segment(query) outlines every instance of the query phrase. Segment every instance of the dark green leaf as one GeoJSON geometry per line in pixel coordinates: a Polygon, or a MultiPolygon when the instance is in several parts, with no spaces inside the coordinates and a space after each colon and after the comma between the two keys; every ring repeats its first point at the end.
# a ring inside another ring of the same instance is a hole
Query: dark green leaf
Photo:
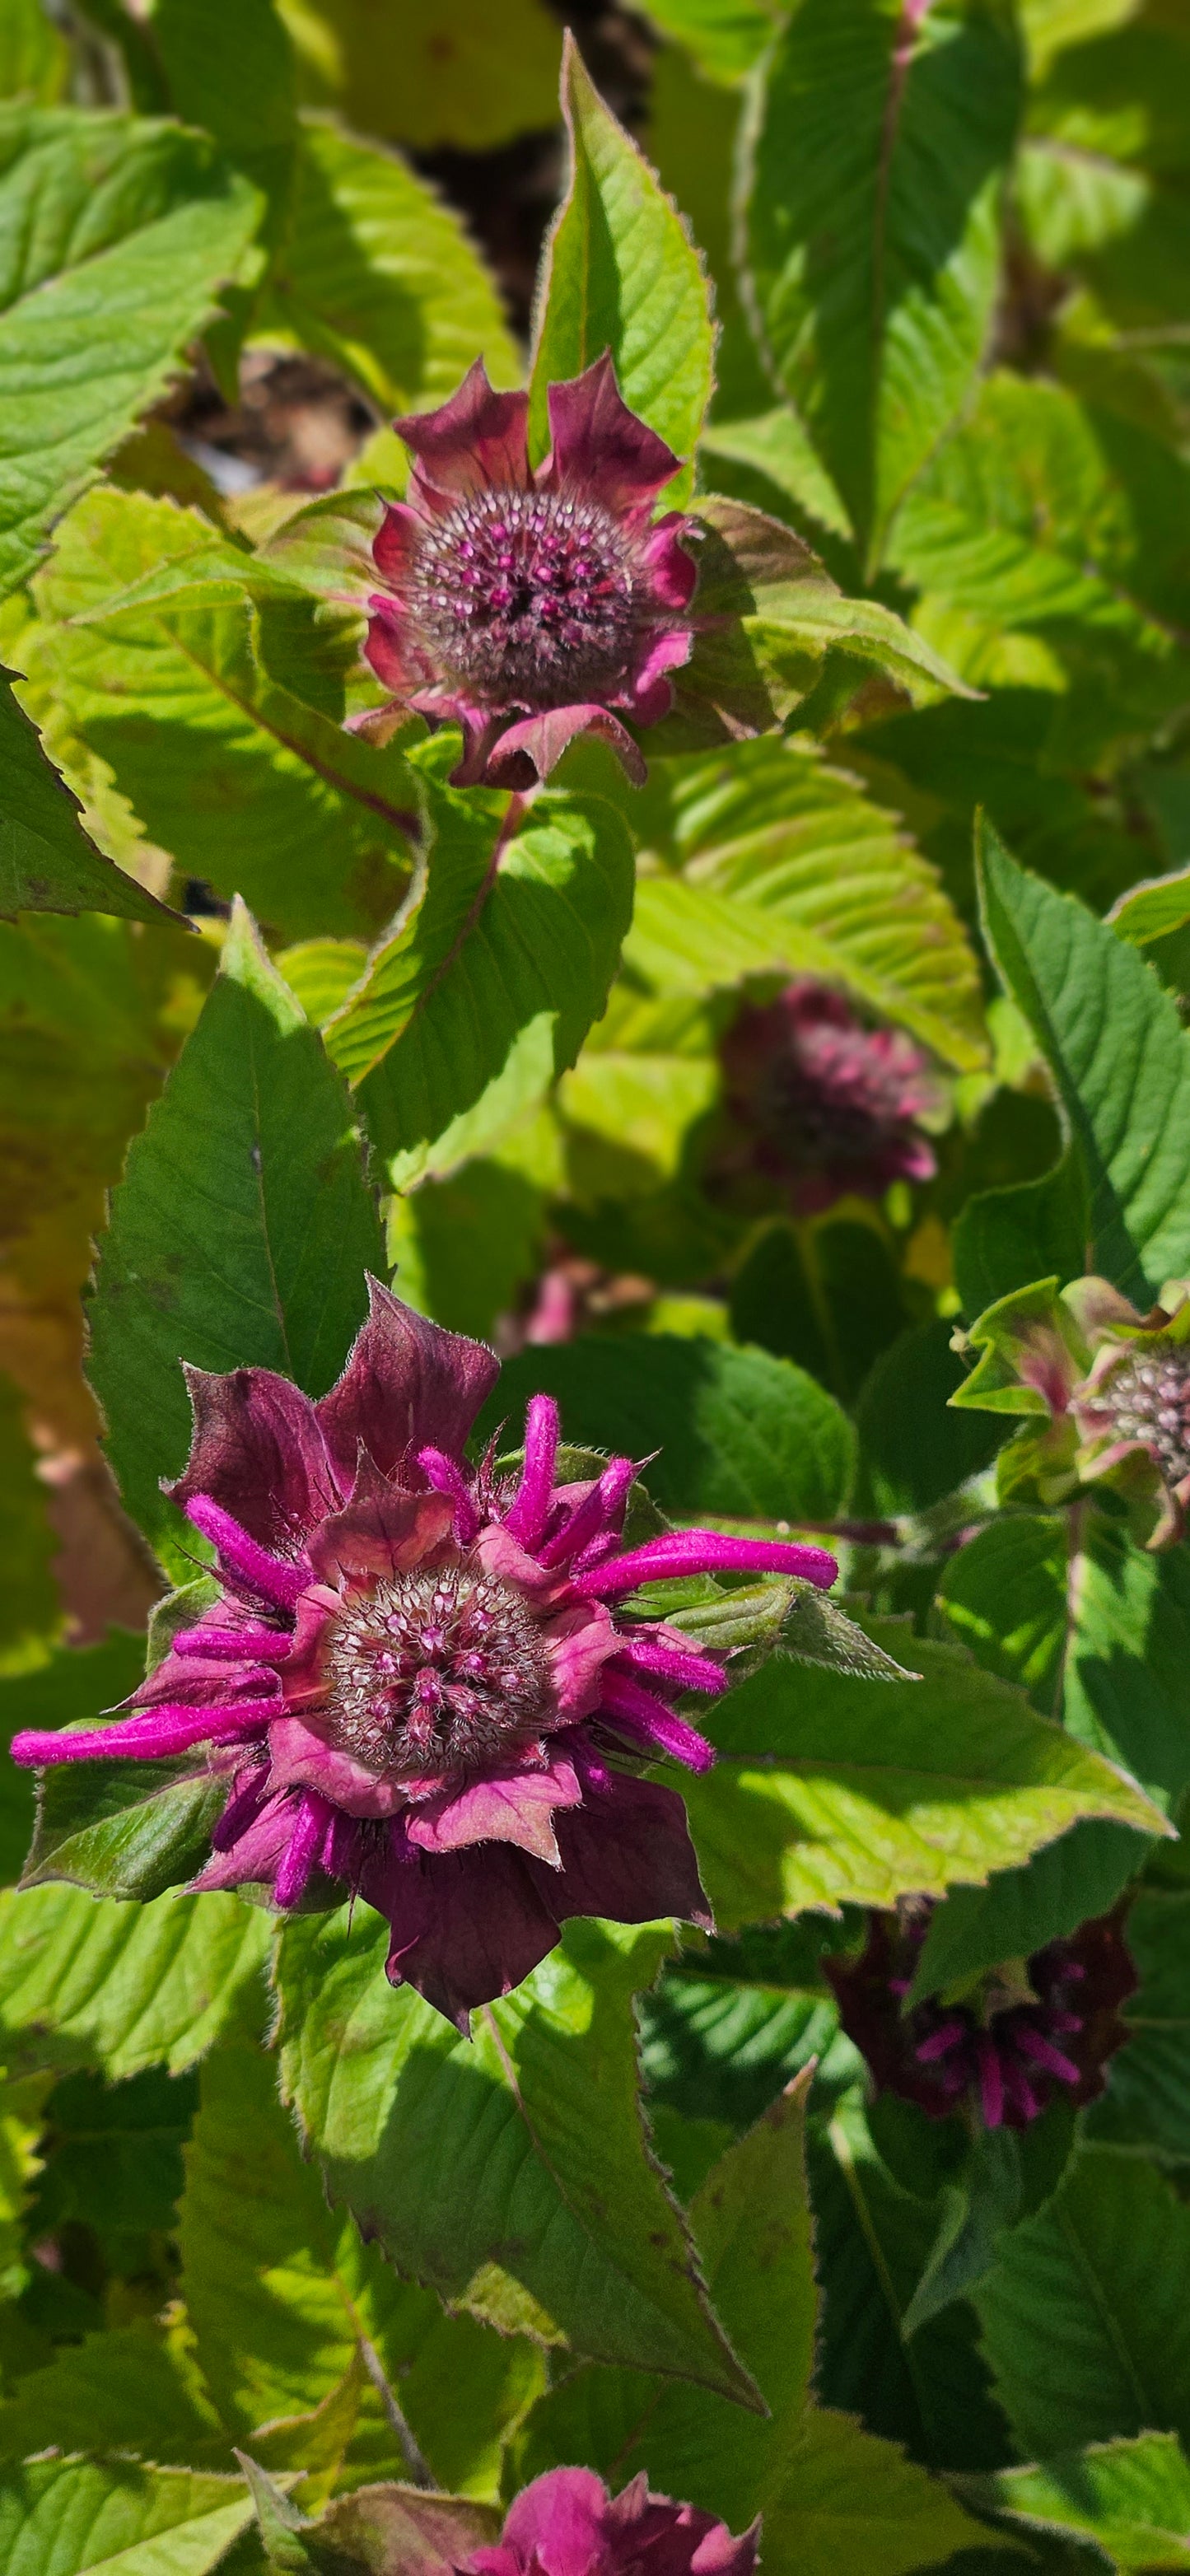
{"type": "Polygon", "coordinates": [[[35,728],[21,710],[4,675],[0,673],[0,759],[4,777],[0,793],[0,913],[9,918],[24,910],[72,913],[93,909],[141,921],[160,917],[164,907],[134,879],[115,867],[95,846],[81,824],[77,801],[45,757],[35,728]]]}
{"type": "Polygon", "coordinates": [[[234,275],[254,231],[260,202],[251,186],[231,172],[205,137],[127,117],[15,106],[0,107],[0,237],[6,245],[0,295],[0,356],[6,387],[5,459],[0,480],[0,590],[15,588],[34,568],[51,524],[165,387],[189,344],[214,314],[219,286],[234,275]]]}
{"type": "Polygon", "coordinates": [[[811,0],[797,11],[771,57],[756,109],[747,240],[759,324],[771,365],[804,418],[874,565],[895,507],[964,402],[981,359],[999,280],[999,203],[1018,114],[1021,64],[1008,13],[984,0],[952,0],[906,20],[898,0],[811,0]]]}
{"type": "Polygon", "coordinates": [[[982,897],[988,942],[1006,987],[1024,1014],[1052,1074],[1090,1206],[1084,1268],[1102,1273],[1145,1308],[1165,1281],[1190,1266],[1190,1048],[1171,1000],[1139,953],[1076,903],[1016,866],[986,821],[981,838],[982,897]]]}
{"type": "Polygon", "coordinates": [[[388,1929],[365,1907],[287,1924],[280,1952],[284,2081],[333,2194],[404,2271],[504,2327],[529,2330],[603,2360],[687,2376],[750,2405],[752,2384],[710,2317],[683,2225],[648,2154],[639,2108],[632,1996],[655,1976],[669,1934],[579,1920],[566,1928],[561,1947],[515,1993],[478,2014],[470,2044],[408,1989],[397,1995],[383,1976],[388,1929]]]}
{"type": "Polygon", "coordinates": [[[722,1929],[843,1902],[888,1907],[907,1889],[940,1894],[955,1881],[978,1882],[1057,1837],[1081,1816],[1108,1816],[1155,1831],[1159,1812],[1123,1773],[1036,1714],[1024,1697],[952,1649],[905,1637],[898,1623],[863,1620],[880,1643],[912,1655],[926,1679],[874,1683],[776,1657],[717,1704],[706,1723],[722,1754],[716,1772],[685,1787],[704,1875],[722,1929]]]}
{"type": "Polygon", "coordinates": [[[364,1270],[384,1267],[378,1223],[365,1183],[345,1094],[314,1033],[242,915],[228,936],[219,977],[193,1035],[131,1152],[101,1252],[92,1311],[92,1376],[107,1418],[109,1450],[128,1507],[155,1542],[177,1553],[182,1548],[182,1518],[160,1493],[160,1477],[180,1474],[187,1453],[189,1410],[181,1361],[220,1371],[244,1364],[271,1366],[318,1395],[334,1380],[366,1310],[364,1270]]]}
{"type": "Polygon", "coordinates": [[[1143,1887],[1128,1912],[1124,1937],[1139,1974],[1139,1990],[1121,2009],[1131,2037],[1109,2064],[1107,2096],[1089,2113],[1089,2133],[1110,2143],[1140,2147],[1180,2163],[1190,2161],[1190,1893],[1143,1887]]]}
{"type": "MultiPolygon", "coordinates": [[[[567,39],[563,68],[563,100],[571,151],[569,186],[546,253],[533,364],[531,417],[539,454],[549,446],[546,392],[549,383],[577,376],[610,349],[623,398],[685,461],[692,458],[713,383],[714,334],[705,271],[685,225],[637,148],[601,100],[588,75],[572,38],[567,39]]],[[[691,470],[667,489],[670,502],[689,498],[693,477],[691,470]]]]}
{"type": "Polygon", "coordinates": [[[1190,2215],[1150,2164],[1127,2152],[1095,2147],[1079,2156],[1053,2202],[1001,2241],[998,2268],[974,2293],[998,2395],[1025,2456],[1040,2457],[1148,2429],[1190,2434],[1190,2215]]]}
{"type": "Polygon", "coordinates": [[[518,1424],[524,1402],[535,1390],[554,1394],[561,1407],[565,1434],[582,1445],[644,1458],[643,1479],[663,1511],[690,1521],[706,1513],[718,1518],[797,1521],[831,1519],[843,1506],[854,1465],[851,1428],[832,1398],[801,1370],[768,1354],[694,1338],[634,1335],[529,1348],[507,1365],[476,1430],[481,1438],[507,1417],[518,1424]]]}

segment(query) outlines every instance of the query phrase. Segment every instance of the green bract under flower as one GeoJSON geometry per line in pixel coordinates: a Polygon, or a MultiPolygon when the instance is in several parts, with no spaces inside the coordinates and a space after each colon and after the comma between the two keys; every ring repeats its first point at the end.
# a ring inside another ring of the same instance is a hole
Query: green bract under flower
{"type": "Polygon", "coordinates": [[[1190,1281],[1172,1281],[1163,1287],[1158,1303],[1144,1316],[1106,1280],[1090,1275],[1060,1290],[1056,1277],[1037,1282],[1002,1299],[955,1339],[956,1350],[980,1353],[971,1375],[951,1400],[954,1405],[1029,1417],[999,1459],[1000,1496],[1055,1505],[1096,1484],[1110,1487],[1126,1501],[1147,1547],[1160,1548],[1183,1536],[1190,1497],[1190,1281]]]}

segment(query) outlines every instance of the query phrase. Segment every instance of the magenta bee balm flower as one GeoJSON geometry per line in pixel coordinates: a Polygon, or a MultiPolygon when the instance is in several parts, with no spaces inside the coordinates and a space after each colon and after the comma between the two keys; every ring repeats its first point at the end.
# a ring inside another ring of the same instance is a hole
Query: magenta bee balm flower
{"type": "Polygon", "coordinates": [[[220,1598],[173,1646],[134,1697],[135,1713],[96,1730],[18,1735],[11,1751],[26,1766],[103,1756],[193,1760],[227,1781],[227,1799],[197,1888],[268,1887],[278,1908],[334,1899],[333,1881],[386,1914],[393,1934],[387,1970],[465,2028],[470,2009],[516,1986],[555,1944],[565,1920],[585,1913],[633,1923],[669,1914],[710,1922],[680,1796],[640,1773],[661,1756],[704,1770],[714,1752],[674,1701],[726,1687],[721,1659],[694,1650],[680,1630],[620,1606],[645,1582],[681,1573],[770,1568],[829,1586],[836,1563],[821,1549],[690,1532],[667,1533],[626,1548],[622,1529],[635,1463],[613,1456],[596,1477],[556,1482],[559,1420],[551,1398],[530,1399],[522,1471],[509,1479],[465,1463],[464,1442],[500,1371],[487,1348],[436,1327],[371,1282],[371,1312],[338,1383],[317,1403],[270,1370],[188,1371],[195,1426],[190,1462],[171,1492],[216,1553],[220,1598]]]}
{"type": "Polygon", "coordinates": [[[525,788],[548,774],[576,734],[593,731],[612,745],[633,781],[644,780],[645,762],[622,717],[648,728],[669,713],[674,697],[668,674],[688,661],[694,637],[688,611],[698,571],[683,542],[695,524],[677,511],[653,520],[654,501],[681,461],[621,400],[610,354],[574,380],[549,387],[550,454],[535,471],[528,462],[528,393],[494,391],[478,359],[455,395],[436,412],[400,418],[393,424],[415,458],[407,502],[388,507],[373,548],[383,587],[371,595],[367,659],[396,700],[433,720],[461,724],[465,751],[452,782],[525,788]]]}
{"type": "Polygon", "coordinates": [[[753,2576],[759,2540],[756,2526],[737,2539],[713,2515],[651,2493],[643,2472],[614,2499],[594,2472],[580,2468],[559,2468],[540,2477],[517,2497],[509,2512],[499,2542],[473,2551],[459,2576],[753,2576]]]}
{"type": "Polygon", "coordinates": [[[844,995],[812,977],[797,978],[774,1002],[744,1009],[728,1033],[721,1050],[728,1103],[740,1141],[734,1156],[787,1188],[796,1213],[811,1216],[849,1193],[878,1198],[894,1180],[927,1181],[937,1168],[932,1148],[916,1122],[941,1111],[943,1095],[922,1051],[898,1030],[865,1025],[844,995]]]}
{"type": "Polygon", "coordinates": [[[1136,1988],[1137,1980],[1116,1913],[1084,1923],[1070,1938],[1055,1940],[1025,1960],[1010,1961],[976,1979],[959,2000],[927,1999],[905,2011],[933,1908],[929,1900],[908,1900],[897,1914],[873,1914],[866,1948],[857,1960],[825,1957],[822,1966],[837,1995],[843,2029],[865,2056],[879,2091],[890,2091],[916,2103],[934,2120],[961,2109],[984,2128],[1025,2128],[1058,2096],[1079,2107],[1104,2090],[1106,2061],[1129,2036],[1117,2008],[1136,1988]]]}

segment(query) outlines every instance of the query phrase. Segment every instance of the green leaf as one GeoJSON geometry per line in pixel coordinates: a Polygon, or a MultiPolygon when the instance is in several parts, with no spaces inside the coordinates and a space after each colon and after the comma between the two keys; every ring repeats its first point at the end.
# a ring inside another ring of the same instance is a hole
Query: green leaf
{"type": "Polygon", "coordinates": [[[1143,1886],[1127,1913],[1126,1941],[1140,1978],[1139,1991],[1121,2008],[1130,2038],[1110,2064],[1108,2094],[1089,2114],[1089,2133],[1109,2143],[1143,2148],[1182,2163],[1190,2154],[1190,1893],[1143,1886]]]}
{"type": "Polygon", "coordinates": [[[1159,1811],[1124,1773],[1037,1715],[1023,1696],[951,1648],[904,1637],[898,1623],[863,1620],[862,1625],[893,1652],[910,1650],[925,1679],[872,1683],[776,1657],[717,1704],[707,1723],[721,1756],[713,1775],[684,1785],[704,1875],[721,1930],[812,1907],[829,1911],[842,1902],[888,1907],[907,1891],[940,1894],[954,1881],[983,1882],[990,1870],[1017,1862],[1085,1816],[1107,1816],[1151,1832],[1159,1830],[1159,1811]]]}
{"type": "Polygon", "coordinates": [[[181,118],[210,132],[233,162],[283,207],[289,179],[296,125],[296,68],[292,48],[272,0],[206,0],[153,0],[149,39],[163,73],[172,107],[181,118]]]}
{"type": "Polygon", "coordinates": [[[1093,2539],[1120,2569],[1143,2571],[1184,2567],[1190,2557],[1190,2464],[1172,2434],[1146,2433],[1135,2439],[1105,2442],[1028,2467],[1003,2470],[997,2475],[963,2482],[962,2492],[975,2508],[1003,2518],[1008,2528],[1027,2533],[1056,2531],[1093,2539]]]}
{"type": "Polygon", "coordinates": [[[626,954],[638,972],[662,991],[728,984],[743,975],[783,970],[817,974],[908,1029],[959,1071],[977,1069],[986,1059],[978,968],[968,937],[933,867],[921,857],[895,817],[865,796],[857,780],[801,743],[767,740],[734,746],[729,762],[716,753],[666,763],[642,798],[643,843],[683,876],[652,874],[642,880],[626,954]]]}
{"type": "Polygon", "coordinates": [[[998,2394],[1023,2454],[1042,2458],[1094,2442],[1151,2430],[1190,2434],[1190,2215],[1150,2163],[1126,2152],[1099,2147],[1084,2151],[1069,2170],[1057,2195],[1040,2213],[1002,2239],[997,2269],[974,2293],[998,2394]]]}
{"type": "Polygon", "coordinates": [[[983,1888],[954,1887],[932,1917],[911,1992],[914,2001],[961,1983],[1006,1960],[1024,1958],[1107,1912],[1144,1858],[1145,1844],[1125,1827],[1085,1821],[1031,1857],[1025,1867],[994,1873],[983,1888]]]}
{"type": "Polygon", "coordinates": [[[39,1787],[36,1829],[20,1884],[26,1889],[62,1879],[82,1886],[98,1896],[149,1901],[194,1877],[209,1857],[211,1833],[226,1801],[226,1783],[195,1767],[194,1757],[166,1764],[113,1759],[84,1764],[67,1762],[44,1773],[39,1787]]]}
{"type": "Polygon", "coordinates": [[[776,0],[646,0],[642,13],[661,33],[687,48],[703,72],[724,84],[735,82],[748,72],[771,39],[780,17],[776,0]]]}
{"type": "Polygon", "coordinates": [[[690,2205],[689,2218],[715,2308],[754,2377],[768,2408],[767,2417],[750,2416],[707,2391],[632,2375],[583,2370],[542,2400],[528,2420],[518,2451],[518,2475],[529,2478],[561,2458],[587,2458],[622,2481],[645,2469],[654,2489],[687,2500],[742,2530],[778,2496],[805,2416],[814,2351],[817,2304],[804,2168],[803,2121],[809,2074],[806,2070],[719,2160],[690,2205]]]}
{"type": "Polygon", "coordinates": [[[395,1994],[382,1973],[388,1930],[366,1907],[286,1924],[279,1958],[284,2081],[335,2200],[347,2200],[360,2226],[403,2271],[506,2328],[527,2329],[596,2358],[686,2376],[750,2405],[753,2386],[710,2316],[683,2224],[648,2153],[637,2096],[632,1995],[654,1978],[669,1933],[582,1921],[567,1926],[561,1946],[515,1993],[476,2014],[474,2041],[466,2042],[410,1990],[395,1994]]]}
{"type": "Polygon", "coordinates": [[[829,533],[846,538],[851,532],[846,510],[831,482],[799,417],[783,405],[747,418],[714,419],[703,432],[702,455],[743,467],[761,476],[800,511],[804,511],[829,533]]]}
{"type": "MultiPolygon", "coordinates": [[[[897,1342],[907,1322],[904,1288],[893,1247],[880,1222],[841,1215],[807,1227],[778,1218],[755,1233],[731,1282],[729,1313],[734,1336],[796,1361],[829,1386],[844,1402],[852,1405],[881,1355],[897,1342]]],[[[863,1434],[871,1445],[871,1425],[863,1434]]]]}
{"type": "MultiPolygon", "coordinates": [[[[686,2124],[722,2124],[736,2133],[761,2117],[782,2090],[811,2060],[833,2055],[838,2013],[820,1985],[816,1955],[788,1967],[770,1953],[791,1927],[761,1934],[759,1956],[747,1941],[719,1944],[669,1971],[642,2005],[643,2062],[651,2116],[660,2135],[659,2111],[674,2113],[686,2124]]],[[[850,2043],[842,2042],[842,2056],[851,2064],[850,2043]]],[[[805,1947],[815,1953],[816,1936],[805,1947]]]]}
{"type": "Polygon", "coordinates": [[[105,2463],[51,2459],[5,2470],[0,2481],[0,2557],[13,2576],[203,2576],[208,2576],[252,2518],[251,2500],[242,2479],[164,2468],[143,2468],[127,2462],[105,2463]]]}
{"type": "Polygon", "coordinates": [[[676,1335],[581,1338],[563,1345],[531,1347],[509,1363],[475,1430],[481,1439],[508,1416],[518,1423],[524,1401],[537,1390],[554,1395],[561,1406],[565,1435],[577,1444],[639,1457],[657,1449],[641,1471],[649,1491],[665,1513],[690,1521],[707,1514],[719,1519],[830,1520],[843,1508],[854,1468],[854,1442],[850,1427],[836,1402],[800,1368],[762,1352],[676,1335]]]}
{"type": "MultiPolygon", "coordinates": [[[[714,337],[705,271],[685,224],[638,149],[600,99],[571,36],[564,49],[562,96],[570,144],[569,185],[546,250],[536,327],[531,388],[531,435],[542,455],[550,443],[545,393],[549,383],[575,377],[610,349],[623,398],[685,461],[692,458],[712,390],[714,337]]],[[[670,507],[689,498],[693,478],[690,470],[666,489],[670,507]]]]}
{"type": "Polygon", "coordinates": [[[611,806],[595,798],[540,797],[513,838],[504,839],[499,818],[504,799],[441,789],[430,796],[433,848],[395,933],[373,954],[366,977],[326,1028],[327,1049],[359,1094],[371,1139],[394,1189],[450,1168],[487,1145],[541,1096],[555,1076],[573,1063],[591,1023],[603,1009],[632,911],[633,855],[626,828],[611,806]]]}
{"type": "Polygon", "coordinates": [[[909,2571],[948,2562],[953,2554],[977,2549],[988,2540],[942,2486],[894,2445],[863,2430],[852,2417],[817,2408],[806,2416],[800,2442],[791,2452],[781,2490],[773,2496],[765,2515],[765,2544],[771,2564],[798,2568],[799,2576],[836,2576],[844,2564],[858,2576],[909,2576],[909,2571]]]}
{"type": "Polygon", "coordinates": [[[473,151],[490,150],[529,130],[547,129],[557,121],[558,28],[539,0],[504,0],[497,16],[483,0],[403,0],[399,17],[386,10],[378,17],[372,0],[279,0],[280,14],[293,33],[309,96],[338,106],[355,128],[420,149],[454,145],[473,151]]]}
{"type": "MultiPolygon", "coordinates": [[[[1108,672],[1125,709],[1137,689],[1151,697],[1163,664],[1171,665],[1163,686],[1175,703],[1185,683],[1172,657],[1186,621],[1187,585],[1179,550],[1168,539],[1186,511],[1190,470],[1166,444],[1044,379],[999,371],[984,383],[974,415],[949,440],[902,508],[890,546],[891,558],[902,576],[997,631],[1045,635],[1075,671],[1108,672]]],[[[1107,709],[1105,731],[1120,730],[1119,705],[1107,709]]]]}
{"type": "Polygon", "coordinates": [[[398,2279],[375,2246],[364,2242],[351,2218],[329,2207],[317,2166],[303,2158],[292,2119],[277,2099],[276,2062],[247,2039],[218,2047],[206,2060],[178,2222],[183,2295],[196,2358],[225,2426],[276,2465],[281,2424],[310,2416],[357,2366],[363,2388],[346,2455],[354,2477],[418,2469],[394,2425],[394,2396],[437,2480],[475,2493],[492,2494],[498,2484],[503,2436],[541,2384],[542,2356],[523,2340],[498,2335],[469,2316],[447,2317],[432,2293],[398,2279]]]}
{"type": "Polygon", "coordinates": [[[95,846],[81,824],[78,803],[45,756],[36,731],[19,706],[4,675],[0,674],[0,761],[4,765],[0,795],[0,913],[9,918],[26,909],[67,913],[96,910],[138,920],[160,918],[164,907],[133,878],[118,870],[95,846]]]}
{"type": "Polygon", "coordinates": [[[1007,1516],[974,1538],[947,1567],[940,1590],[940,1607],[949,1629],[971,1647],[989,1668],[1028,1687],[1036,1705],[1060,1720],[1072,1735],[1125,1766],[1163,1809],[1174,1809],[1190,1777],[1190,1565],[1180,1550],[1156,1555],[1135,1546],[1119,1523],[1085,1507],[1069,1519],[1029,1514],[1007,1516]]]}
{"type": "Polygon", "coordinates": [[[527,1175],[494,1159],[475,1158],[443,1182],[427,1182],[412,1195],[392,1202],[388,1228],[389,1255],[404,1299],[451,1330],[489,1339],[499,1316],[515,1309],[519,1290],[532,1280],[541,1256],[545,1218],[542,1192],[527,1175]]]}
{"type": "Polygon", "coordinates": [[[1142,947],[1182,928],[1190,921],[1190,868],[1182,868],[1159,878],[1143,881],[1132,888],[1112,905],[1107,918],[1117,935],[1132,945],[1142,947]]]}
{"type": "Polygon", "coordinates": [[[950,1408],[949,1399],[965,1377],[962,1363],[951,1349],[952,1327],[937,1317],[900,1334],[876,1362],[857,1400],[856,1419],[861,1445],[862,1473],[875,1509],[883,1513],[926,1512],[989,1464],[1003,1438],[1003,1425],[950,1408]]]}
{"type": "Polygon", "coordinates": [[[773,50],[757,100],[751,155],[748,245],[757,320],[771,366],[806,423],[875,566],[896,506],[961,408],[980,364],[999,283],[999,211],[1003,175],[1014,141],[1020,90],[1019,52],[1008,15],[989,0],[950,0],[906,22],[898,0],[808,0],[773,50]]]}
{"type": "Polygon", "coordinates": [[[366,1309],[364,1271],[383,1268],[381,1240],[345,1095],[312,1030],[241,913],[232,924],[217,980],[198,1025],[129,1157],[100,1254],[91,1313],[93,1381],[107,1417],[110,1454],[127,1506],[156,1544],[177,1553],[184,1523],[160,1492],[160,1478],[181,1473],[189,1443],[189,1410],[181,1361],[221,1372],[243,1364],[273,1367],[317,1396],[335,1380],[366,1309]]]}
{"type": "Polygon", "coordinates": [[[143,1906],[97,1900],[71,1887],[49,1886],[0,1895],[0,2041],[22,2065],[60,2067],[97,2063],[114,2081],[161,2062],[178,2074],[203,2054],[237,2008],[245,1989],[255,1987],[268,1945],[267,1918],[229,1895],[171,1896],[143,1906]]]}
{"type": "Polygon", "coordinates": [[[60,2451],[118,2452],[200,2468],[229,2466],[231,2445],[176,2337],[168,2340],[143,2319],[135,2324],[87,2337],[79,2347],[63,2349],[48,2366],[24,2376],[15,2395],[0,2408],[0,2458],[16,2461],[52,2447],[60,2451]]]}
{"type": "Polygon", "coordinates": [[[116,857],[127,857],[138,831],[229,898],[241,892],[265,922],[291,939],[330,932],[373,936],[388,923],[408,883],[410,826],[419,791],[396,744],[381,751],[342,730],[344,663],[357,653],[356,623],[307,596],[271,568],[230,547],[216,551],[209,522],[174,504],[108,488],[72,511],[37,593],[44,615],[21,639],[29,683],[20,696],[45,730],[47,748],[87,806],[89,826],[116,857]],[[123,605],[146,573],[161,593],[141,607],[123,605]]]}
{"type": "Polygon", "coordinates": [[[47,16],[39,0],[9,0],[0,23],[0,97],[34,96],[40,104],[54,104],[67,84],[71,59],[65,37],[47,16]]]}
{"type": "Polygon", "coordinates": [[[935,2240],[940,2218],[938,2131],[930,2131],[924,2153],[919,2124],[910,2134],[911,2187],[888,2163],[878,2148],[855,2088],[841,2099],[828,2123],[817,2123],[811,2133],[809,2162],[817,2265],[823,2304],[816,2377],[818,2395],[831,2406],[861,2412],[871,2431],[904,2443],[922,2465],[945,2470],[995,2468],[1006,2455],[1005,2427],[988,2394],[988,2373],[976,2349],[976,2321],[968,2304],[957,2301],[906,2340],[902,2325],[935,2240]]]}
{"type": "Polygon", "coordinates": [[[986,820],[980,838],[981,891],[987,940],[1006,988],[1023,1012],[1050,1070],[1089,1203],[1086,1269],[1101,1273],[1146,1308],[1164,1281],[1190,1267],[1190,1044],[1181,1028],[1175,1004],[1139,954],[1077,903],[1016,866],[986,820]]]}
{"type": "Polygon", "coordinates": [[[343,371],[385,412],[428,408],[451,395],[477,354],[484,355],[493,383],[513,386],[522,374],[518,353],[503,317],[498,294],[458,216],[399,158],[358,141],[328,122],[311,120],[301,128],[294,200],[282,250],[254,327],[262,338],[312,351],[343,371]]]}
{"type": "Polygon", "coordinates": [[[250,184],[231,173],[206,137],[132,118],[12,105],[0,107],[0,238],[6,245],[0,282],[0,358],[6,389],[6,452],[0,479],[0,590],[14,589],[35,566],[51,525],[146,409],[162,394],[189,345],[215,313],[219,285],[234,276],[254,230],[260,202],[250,184]]]}

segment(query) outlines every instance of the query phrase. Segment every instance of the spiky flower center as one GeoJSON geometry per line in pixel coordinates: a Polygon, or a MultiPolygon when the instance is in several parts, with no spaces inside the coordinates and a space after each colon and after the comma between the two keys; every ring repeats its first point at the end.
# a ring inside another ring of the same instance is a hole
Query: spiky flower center
{"type": "Polygon", "coordinates": [[[1111,1416],[1115,1437],[1141,1442],[1163,1470],[1170,1484],[1176,1485],[1190,1473],[1190,1347],[1173,1347],[1125,1358],[1105,1382],[1101,1398],[1111,1416]]]}
{"type": "Polygon", "coordinates": [[[494,488],[474,494],[425,533],[408,594],[408,608],[435,660],[476,702],[498,708],[518,706],[532,712],[604,695],[625,679],[632,660],[637,620],[637,590],[631,545],[615,522],[597,503],[559,493],[494,488]]]}
{"type": "Polygon", "coordinates": [[[483,1769],[493,1757],[530,1746],[553,1705],[549,1656],[526,1600],[511,1587],[461,1565],[382,1581],[371,1596],[349,1602],[330,1625],[324,1654],[327,1700],[323,1723],[329,1742],[385,1778],[444,1774],[464,1778],[483,1769]]]}
{"type": "Polygon", "coordinates": [[[897,1135],[912,1113],[899,1071],[870,1056],[861,1031],[848,1036],[842,1044],[836,1031],[811,1032],[799,1036],[788,1053],[771,1068],[762,1107],[763,1123],[807,1164],[864,1163],[879,1144],[897,1135]]]}

